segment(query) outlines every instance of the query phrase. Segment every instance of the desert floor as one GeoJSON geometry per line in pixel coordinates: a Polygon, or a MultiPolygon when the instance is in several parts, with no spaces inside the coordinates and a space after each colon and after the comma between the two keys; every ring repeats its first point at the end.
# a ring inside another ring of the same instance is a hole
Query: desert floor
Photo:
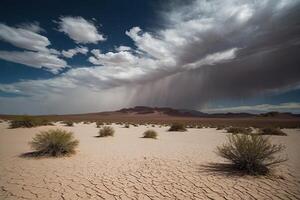
{"type": "Polygon", "coordinates": [[[81,140],[76,154],[70,157],[56,158],[43,158],[37,159],[20,157],[21,154],[31,151],[28,143],[32,137],[41,130],[44,130],[55,127],[51,126],[26,129],[22,128],[16,129],[7,129],[8,123],[0,123],[0,199],[89,199],[300,199],[300,130],[284,130],[289,136],[272,136],[272,142],[285,144],[287,148],[283,156],[288,156],[289,161],[273,170],[272,174],[265,177],[240,176],[236,173],[212,167],[212,163],[220,163],[225,162],[215,154],[216,147],[225,141],[227,133],[213,129],[190,129],[186,132],[167,132],[168,127],[148,127],[159,132],[158,140],[140,138],[147,127],[143,126],[126,128],[120,125],[111,125],[116,129],[115,137],[99,138],[94,137],[99,133],[95,123],[89,124],[77,124],[73,127],[67,127],[57,124],[56,127],[60,127],[74,132],[76,139],[81,140]]]}

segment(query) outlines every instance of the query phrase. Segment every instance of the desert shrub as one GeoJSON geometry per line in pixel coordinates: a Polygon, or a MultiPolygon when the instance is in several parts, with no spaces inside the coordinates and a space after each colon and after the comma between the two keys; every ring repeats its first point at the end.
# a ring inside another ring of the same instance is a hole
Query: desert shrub
{"type": "Polygon", "coordinates": [[[286,136],[287,134],[278,128],[262,128],[259,130],[259,134],[262,135],[275,135],[282,136],[286,136]]]}
{"type": "Polygon", "coordinates": [[[130,126],[127,122],[124,126],[124,128],[130,128],[130,126]]]}
{"type": "Polygon", "coordinates": [[[282,152],[285,148],[283,145],[271,144],[271,143],[268,137],[266,137],[255,135],[235,134],[237,135],[232,135],[228,136],[228,142],[221,146],[217,147],[217,154],[222,157],[228,160],[232,163],[234,168],[242,171],[252,175],[259,175],[266,174],[271,166],[286,161],[286,159],[278,158],[275,157],[275,154],[282,152]]]}
{"type": "Polygon", "coordinates": [[[10,122],[10,128],[19,128],[21,127],[28,128],[40,126],[53,125],[52,123],[45,119],[41,119],[36,117],[26,116],[19,116],[21,117],[17,117],[10,122]]]}
{"type": "Polygon", "coordinates": [[[104,126],[101,130],[100,128],[99,135],[99,137],[102,137],[113,136],[115,131],[114,130],[112,127],[108,126],[104,126]]]}
{"type": "Polygon", "coordinates": [[[187,130],[183,124],[179,123],[173,123],[169,129],[168,131],[186,131],[187,130]]]}
{"type": "Polygon", "coordinates": [[[237,127],[230,127],[226,129],[228,133],[239,134],[250,134],[252,132],[251,128],[237,127]]]}
{"type": "Polygon", "coordinates": [[[79,145],[79,141],[74,139],[73,134],[74,133],[70,132],[60,129],[52,129],[47,131],[43,131],[36,135],[30,143],[31,148],[35,150],[36,151],[38,155],[53,156],[60,156],[75,153],[75,148],[79,145]]]}
{"type": "Polygon", "coordinates": [[[84,121],[83,124],[89,124],[92,123],[88,121],[84,121]]]}
{"type": "Polygon", "coordinates": [[[104,125],[104,123],[99,121],[97,121],[96,124],[97,128],[99,128],[104,125]]]}
{"type": "Polygon", "coordinates": [[[71,121],[65,121],[62,123],[66,125],[64,126],[69,126],[70,127],[74,126],[74,123],[71,121]]]}
{"type": "Polygon", "coordinates": [[[157,132],[153,130],[148,130],[144,132],[143,138],[151,138],[156,139],[157,137],[157,132]]]}

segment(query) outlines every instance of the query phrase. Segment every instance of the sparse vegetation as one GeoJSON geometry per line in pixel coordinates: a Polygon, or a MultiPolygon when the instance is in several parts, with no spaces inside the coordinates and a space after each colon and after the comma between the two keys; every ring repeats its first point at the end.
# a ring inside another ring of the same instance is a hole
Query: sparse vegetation
{"type": "Polygon", "coordinates": [[[130,126],[127,122],[124,126],[124,128],[130,128],[130,126]]]}
{"type": "Polygon", "coordinates": [[[156,139],[157,137],[157,132],[153,130],[148,130],[144,132],[143,138],[151,138],[156,139]]]}
{"type": "Polygon", "coordinates": [[[74,125],[73,121],[65,121],[62,123],[66,125],[64,126],[69,126],[70,127],[74,126],[74,125]]]}
{"type": "Polygon", "coordinates": [[[282,152],[285,148],[283,145],[271,144],[268,137],[266,137],[255,135],[235,134],[237,135],[232,135],[228,136],[228,142],[217,148],[217,154],[222,157],[230,161],[235,169],[240,170],[248,174],[253,175],[261,175],[265,174],[269,172],[269,167],[286,161],[286,159],[278,158],[275,157],[275,154],[282,152]]]}
{"type": "Polygon", "coordinates": [[[99,121],[97,121],[96,124],[97,128],[99,128],[104,125],[104,123],[99,121]]]}
{"type": "Polygon", "coordinates": [[[36,151],[36,155],[43,156],[60,156],[75,153],[75,148],[79,145],[79,141],[74,139],[73,134],[74,133],[70,132],[60,129],[52,129],[47,131],[43,131],[36,135],[30,143],[31,148],[35,150],[36,151]]]}
{"type": "Polygon", "coordinates": [[[216,130],[223,130],[227,128],[224,126],[217,126],[216,130]]]}
{"type": "Polygon", "coordinates": [[[114,131],[113,127],[108,126],[104,126],[101,130],[100,128],[99,135],[98,137],[102,137],[113,136],[115,131],[114,131]]]}
{"type": "Polygon", "coordinates": [[[262,128],[259,130],[259,134],[262,135],[273,135],[282,136],[286,136],[287,134],[280,129],[278,128],[262,128]]]}
{"type": "Polygon", "coordinates": [[[187,131],[187,130],[184,124],[178,123],[173,123],[169,129],[168,131],[187,131]]]}
{"type": "Polygon", "coordinates": [[[230,127],[226,129],[228,133],[237,134],[251,134],[252,131],[251,128],[237,127],[230,127]]]}
{"type": "Polygon", "coordinates": [[[19,116],[12,120],[11,120],[10,124],[10,128],[19,128],[23,127],[24,128],[28,128],[40,126],[53,125],[52,123],[45,119],[37,118],[38,117],[24,116],[19,116]]]}

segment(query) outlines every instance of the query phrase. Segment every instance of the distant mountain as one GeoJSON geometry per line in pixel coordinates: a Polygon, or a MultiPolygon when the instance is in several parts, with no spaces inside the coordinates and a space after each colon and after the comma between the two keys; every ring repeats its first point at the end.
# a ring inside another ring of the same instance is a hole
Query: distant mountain
{"type": "MultiPolygon", "coordinates": [[[[184,109],[176,109],[168,107],[155,107],[139,106],[129,108],[124,108],[119,110],[113,111],[100,112],[90,113],[77,114],[57,115],[45,115],[42,117],[54,117],[61,118],[66,117],[88,119],[96,119],[104,117],[105,118],[116,118],[120,119],[129,117],[132,118],[163,118],[172,118],[176,117],[185,118],[241,118],[272,118],[277,119],[300,118],[300,114],[285,113],[275,112],[270,112],[261,114],[239,113],[216,113],[212,114],[201,112],[196,110],[184,109]]],[[[15,115],[0,115],[2,118],[12,117],[15,115]]]]}
{"type": "Polygon", "coordinates": [[[157,114],[170,116],[179,117],[193,117],[214,118],[234,118],[255,117],[266,117],[285,118],[296,117],[300,117],[300,115],[298,114],[287,113],[271,112],[266,113],[262,114],[240,113],[216,113],[212,114],[201,112],[196,110],[184,109],[176,109],[168,107],[153,107],[141,106],[138,106],[130,108],[125,108],[115,111],[115,112],[119,113],[135,115],[134,114],[140,115],[144,115],[157,114]]]}

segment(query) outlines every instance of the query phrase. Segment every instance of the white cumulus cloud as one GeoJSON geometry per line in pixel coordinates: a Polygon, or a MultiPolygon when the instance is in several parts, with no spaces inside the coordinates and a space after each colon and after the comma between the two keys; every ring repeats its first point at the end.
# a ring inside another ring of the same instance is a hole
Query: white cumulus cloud
{"type": "Polygon", "coordinates": [[[57,73],[63,68],[67,66],[67,63],[63,60],[54,55],[47,53],[40,52],[24,51],[0,51],[0,58],[9,61],[17,63],[36,68],[45,68],[53,73],[57,73]]]}
{"type": "Polygon", "coordinates": [[[73,40],[77,43],[87,44],[88,43],[92,43],[96,44],[100,41],[104,41],[105,40],[104,36],[100,33],[99,33],[95,24],[91,21],[89,21],[81,17],[76,17],[67,16],[63,17],[60,17],[60,19],[58,22],[59,26],[58,30],[66,34],[73,40]]]}
{"type": "Polygon", "coordinates": [[[36,51],[48,51],[47,47],[51,44],[47,37],[41,35],[35,32],[37,30],[29,30],[27,26],[27,28],[21,27],[23,28],[13,27],[7,26],[6,24],[0,23],[0,40],[7,42],[17,47],[29,50],[36,51]]]}
{"type": "Polygon", "coordinates": [[[80,54],[78,53],[86,55],[88,52],[88,48],[86,47],[79,46],[81,47],[75,47],[77,48],[66,50],[68,51],[64,50],[63,49],[62,54],[64,57],[71,58],[77,54],[80,54]]]}

